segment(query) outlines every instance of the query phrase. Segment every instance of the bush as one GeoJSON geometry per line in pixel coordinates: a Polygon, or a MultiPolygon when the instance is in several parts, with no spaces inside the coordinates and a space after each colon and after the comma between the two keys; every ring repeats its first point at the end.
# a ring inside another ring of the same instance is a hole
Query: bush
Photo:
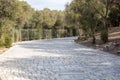
{"type": "Polygon", "coordinates": [[[108,34],[106,30],[102,30],[101,33],[101,39],[104,43],[108,42],[108,34]]]}
{"type": "Polygon", "coordinates": [[[12,43],[12,39],[9,37],[5,37],[5,41],[4,46],[7,48],[11,47],[12,43]]]}
{"type": "Polygon", "coordinates": [[[4,47],[4,43],[2,39],[0,39],[0,47],[4,47]]]}

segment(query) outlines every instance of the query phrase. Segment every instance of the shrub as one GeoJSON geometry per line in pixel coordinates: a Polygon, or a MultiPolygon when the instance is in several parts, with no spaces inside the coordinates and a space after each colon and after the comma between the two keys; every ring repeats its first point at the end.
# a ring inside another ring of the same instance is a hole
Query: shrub
{"type": "Polygon", "coordinates": [[[102,30],[101,33],[101,39],[104,43],[108,42],[108,34],[106,30],[102,30]]]}
{"type": "Polygon", "coordinates": [[[2,39],[0,39],[0,47],[4,47],[4,43],[2,39]]]}
{"type": "Polygon", "coordinates": [[[12,39],[9,37],[5,37],[5,41],[4,46],[7,48],[11,47],[12,43],[12,39]]]}

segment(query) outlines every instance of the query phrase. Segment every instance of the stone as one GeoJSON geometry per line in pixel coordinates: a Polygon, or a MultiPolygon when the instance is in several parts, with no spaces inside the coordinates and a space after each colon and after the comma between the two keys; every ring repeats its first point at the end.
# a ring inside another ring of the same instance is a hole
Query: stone
{"type": "Polygon", "coordinates": [[[103,51],[109,51],[109,46],[108,45],[104,47],[103,46],[103,51]]]}
{"type": "Polygon", "coordinates": [[[113,50],[115,47],[114,43],[113,45],[112,43],[109,47],[109,50],[113,50]]]}
{"type": "Polygon", "coordinates": [[[120,43],[116,43],[115,45],[116,47],[120,46],[120,43]]]}
{"type": "Polygon", "coordinates": [[[117,51],[117,54],[120,55],[120,51],[117,51]]]}
{"type": "Polygon", "coordinates": [[[115,45],[114,44],[110,44],[106,46],[104,46],[103,50],[105,51],[109,51],[114,49],[115,47],[115,45]]]}

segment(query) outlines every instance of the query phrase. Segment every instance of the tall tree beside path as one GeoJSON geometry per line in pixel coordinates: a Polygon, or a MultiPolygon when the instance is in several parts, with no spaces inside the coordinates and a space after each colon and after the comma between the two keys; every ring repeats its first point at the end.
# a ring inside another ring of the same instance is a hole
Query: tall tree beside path
{"type": "Polygon", "coordinates": [[[117,20],[119,24],[119,11],[120,1],[114,0],[74,0],[69,4],[67,4],[65,12],[66,12],[66,16],[65,20],[66,20],[68,25],[70,23],[74,23],[74,26],[78,26],[82,29],[83,33],[86,37],[88,36],[92,36],[93,40],[93,43],[95,43],[95,33],[96,31],[100,31],[101,33],[101,39],[104,43],[108,42],[108,28],[110,25],[110,19],[114,19],[113,18],[115,19],[116,22],[117,20]],[[112,9],[114,12],[116,9],[117,13],[112,13],[112,9]],[[115,4],[118,7],[114,9],[115,4]],[[115,17],[113,16],[117,16],[117,18],[116,17],[114,18],[115,17]],[[118,21],[117,19],[118,18],[118,21]]]}
{"type": "Polygon", "coordinates": [[[93,43],[94,44],[96,43],[95,32],[97,28],[97,24],[99,19],[100,19],[100,15],[98,14],[96,9],[94,9],[94,8],[98,2],[97,0],[88,0],[90,1],[84,0],[73,0],[72,3],[71,2],[68,6],[67,4],[66,11],[66,21],[69,23],[73,22],[76,27],[76,25],[83,30],[83,34],[84,34],[86,38],[90,36],[92,36],[93,40],[92,44],[93,43]],[[70,20],[69,18],[70,16],[70,20]]]}
{"type": "Polygon", "coordinates": [[[20,28],[24,27],[25,24],[29,23],[29,19],[31,18],[32,14],[32,10],[33,10],[26,2],[17,0],[0,0],[0,41],[2,44],[0,45],[4,45],[8,44],[10,47],[10,43],[12,43],[13,39],[12,40],[14,33],[14,29],[16,28],[20,29],[20,28]]]}
{"type": "Polygon", "coordinates": [[[18,7],[18,3],[19,5],[18,0],[0,0],[0,44],[1,42],[0,46],[4,45],[8,47],[9,47],[12,42],[12,32],[11,31],[13,27],[15,27],[16,24],[15,21],[17,17],[18,7]]]}

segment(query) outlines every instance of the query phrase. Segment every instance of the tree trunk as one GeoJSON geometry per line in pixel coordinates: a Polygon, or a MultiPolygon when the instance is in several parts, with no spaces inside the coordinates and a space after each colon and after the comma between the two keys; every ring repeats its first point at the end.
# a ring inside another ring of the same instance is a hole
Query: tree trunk
{"type": "Polygon", "coordinates": [[[95,27],[93,27],[92,23],[91,25],[91,29],[92,35],[93,41],[92,39],[92,44],[96,44],[96,40],[95,33],[95,27]]]}
{"type": "Polygon", "coordinates": [[[93,35],[92,37],[93,39],[92,43],[95,44],[96,44],[96,38],[94,34],[93,35]]]}
{"type": "Polygon", "coordinates": [[[106,31],[106,38],[105,42],[108,42],[108,31],[109,23],[107,19],[106,24],[106,29],[105,27],[106,31]]]}
{"type": "Polygon", "coordinates": [[[101,39],[104,43],[108,42],[108,22],[107,19],[104,23],[103,30],[102,28],[101,35],[101,39]]]}

